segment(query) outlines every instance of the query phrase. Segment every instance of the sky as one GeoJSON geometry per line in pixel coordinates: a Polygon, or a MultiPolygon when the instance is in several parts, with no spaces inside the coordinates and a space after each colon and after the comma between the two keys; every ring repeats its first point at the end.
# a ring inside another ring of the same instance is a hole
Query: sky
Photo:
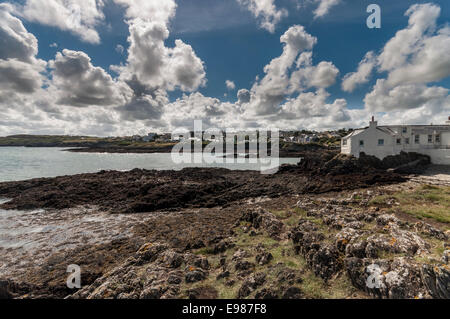
{"type": "Polygon", "coordinates": [[[426,1],[410,0],[77,0],[22,0],[0,2],[0,136],[15,134],[51,134],[107,136],[145,134],[152,131],[167,132],[182,128],[192,128],[194,120],[203,120],[203,128],[264,128],[321,130],[364,127],[372,116],[376,116],[380,124],[443,124],[450,115],[450,2],[445,0],[426,1]],[[378,4],[381,10],[381,28],[368,28],[366,21],[370,14],[366,11],[370,4],[378,4]]]}

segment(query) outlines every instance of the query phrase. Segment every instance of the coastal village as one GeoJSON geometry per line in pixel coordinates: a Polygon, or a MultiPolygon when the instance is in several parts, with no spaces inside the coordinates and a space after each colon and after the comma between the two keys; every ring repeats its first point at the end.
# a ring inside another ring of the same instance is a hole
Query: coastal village
{"type": "MultiPolygon", "coordinates": [[[[373,118],[367,128],[318,133],[303,131],[281,132],[284,156],[303,158],[297,165],[283,165],[276,174],[265,176],[256,171],[239,171],[216,168],[187,168],[180,171],[134,170],[125,172],[111,171],[0,184],[1,209],[9,213],[0,216],[17,233],[30,215],[10,217],[9,211],[36,210],[46,213],[33,213],[33,227],[52,227],[49,233],[25,231],[9,239],[33,244],[32,249],[43,253],[30,254],[26,246],[0,247],[3,262],[0,266],[0,297],[4,298],[149,299],[221,299],[225,298],[288,299],[330,298],[349,299],[383,298],[404,299],[450,298],[450,215],[450,173],[445,162],[448,157],[450,124],[414,126],[380,126],[373,118]],[[82,288],[75,290],[67,289],[67,264],[78,264],[84,271],[82,288]],[[15,262],[18,255],[23,256],[20,266],[15,262]],[[76,230],[84,229],[82,236],[76,230]]],[[[65,140],[60,138],[15,136],[2,143],[32,143],[75,146],[77,140],[88,144],[75,152],[155,152],[148,144],[175,143],[168,134],[151,134],[145,137],[133,137],[140,142],[131,146],[118,146],[125,141],[119,138],[108,145],[90,138],[65,140]]]]}
{"type": "MultiPolygon", "coordinates": [[[[337,141],[341,139],[343,135],[349,130],[345,130],[320,132],[308,131],[304,130],[300,131],[280,131],[280,140],[284,142],[300,144],[319,143],[322,141],[337,141]]],[[[160,134],[151,132],[144,136],[136,135],[131,137],[133,141],[140,142],[149,142],[166,143],[175,142],[180,140],[179,138],[173,139],[171,133],[162,133],[160,134]]],[[[194,138],[195,134],[194,132],[191,132],[191,137],[194,138]]],[[[226,136],[225,130],[221,135],[226,136]]],[[[209,139],[209,141],[213,141],[215,139],[209,139]]]]}

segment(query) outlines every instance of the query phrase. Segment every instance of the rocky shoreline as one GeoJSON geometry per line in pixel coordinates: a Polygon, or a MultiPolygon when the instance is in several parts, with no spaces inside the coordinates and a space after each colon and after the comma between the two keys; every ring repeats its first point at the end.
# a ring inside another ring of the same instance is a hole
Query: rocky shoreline
{"type": "MultiPolygon", "coordinates": [[[[385,163],[369,158],[356,159],[326,154],[318,154],[295,166],[284,166],[277,174],[264,176],[255,171],[237,172],[221,169],[186,169],[180,172],[134,170],[130,172],[104,172],[0,184],[0,197],[11,199],[0,207],[8,211],[42,209],[46,211],[32,220],[37,225],[57,225],[46,233],[25,233],[23,239],[37,243],[44,253],[23,252],[20,257],[18,247],[0,247],[0,254],[7,256],[0,266],[0,297],[5,298],[373,298],[448,298],[449,270],[448,259],[449,233],[447,224],[424,221],[394,213],[390,209],[397,204],[394,200],[375,206],[372,198],[401,189],[414,189],[422,185],[416,181],[410,181],[403,162],[417,161],[416,155],[407,155],[385,163]],[[82,269],[82,290],[74,291],[66,287],[68,264],[78,264],[82,269]],[[370,289],[366,283],[374,264],[379,274],[377,285],[370,289]],[[67,239],[44,240],[53,230],[56,237],[65,231],[67,239]],[[85,229],[84,235],[70,237],[79,228],[85,229]],[[392,166],[392,162],[401,169],[387,172],[386,166],[392,166]],[[20,268],[13,268],[17,257],[21,259],[20,268]],[[72,225],[68,230],[60,225],[72,225]]],[[[422,163],[407,170],[423,168],[422,163]]]]}

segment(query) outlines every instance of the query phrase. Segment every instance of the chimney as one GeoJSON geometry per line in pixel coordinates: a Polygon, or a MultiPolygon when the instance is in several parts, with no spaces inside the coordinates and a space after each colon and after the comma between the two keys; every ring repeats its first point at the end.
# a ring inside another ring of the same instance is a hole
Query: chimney
{"type": "Polygon", "coordinates": [[[371,121],[369,124],[369,128],[376,128],[378,124],[378,123],[379,122],[375,121],[375,117],[373,115],[371,121]]]}

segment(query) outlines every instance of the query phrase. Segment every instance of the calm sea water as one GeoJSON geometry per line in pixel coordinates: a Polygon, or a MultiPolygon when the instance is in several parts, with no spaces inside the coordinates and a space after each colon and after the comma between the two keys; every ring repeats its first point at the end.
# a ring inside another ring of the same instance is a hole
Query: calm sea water
{"type": "MultiPolygon", "coordinates": [[[[220,167],[238,170],[259,170],[260,166],[256,164],[244,163],[246,164],[174,164],[171,158],[171,154],[109,154],[87,153],[75,153],[64,151],[64,148],[35,148],[13,147],[0,147],[0,182],[25,180],[34,178],[47,177],[52,177],[85,173],[94,173],[103,170],[112,170],[127,171],[135,168],[163,170],[180,170],[187,167],[220,167]]],[[[280,164],[295,164],[301,160],[297,158],[284,158],[280,159],[280,164]]]]}

